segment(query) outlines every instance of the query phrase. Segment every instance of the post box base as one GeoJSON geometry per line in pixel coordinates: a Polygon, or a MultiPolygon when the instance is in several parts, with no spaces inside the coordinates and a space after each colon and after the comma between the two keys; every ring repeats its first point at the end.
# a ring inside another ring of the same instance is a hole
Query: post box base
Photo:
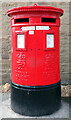
{"type": "Polygon", "coordinates": [[[24,87],[23,85],[23,87],[15,85],[16,84],[12,83],[11,88],[11,106],[12,110],[20,114],[28,116],[38,116],[51,114],[59,109],[61,105],[61,89],[60,82],[57,83],[52,85],[47,86],[35,87],[24,87]]]}

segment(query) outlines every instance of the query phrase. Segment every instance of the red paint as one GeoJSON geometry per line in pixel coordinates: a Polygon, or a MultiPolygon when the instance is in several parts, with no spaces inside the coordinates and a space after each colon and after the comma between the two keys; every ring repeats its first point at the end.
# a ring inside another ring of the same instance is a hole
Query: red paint
{"type": "Polygon", "coordinates": [[[7,11],[8,15],[11,16],[11,30],[12,42],[11,46],[12,52],[12,82],[21,85],[31,86],[35,86],[50,85],[56,83],[60,80],[60,57],[59,36],[60,18],[59,18],[62,14],[63,16],[63,10],[59,8],[52,7],[46,6],[38,6],[35,4],[34,6],[30,6],[15,8],[11,9],[7,11]],[[25,36],[25,48],[17,48],[17,34],[24,34],[25,36]],[[54,48],[47,48],[46,45],[46,35],[48,34],[54,34],[54,48]],[[21,27],[26,27],[28,26],[35,26],[34,34],[29,34],[29,30],[22,30],[21,27]],[[29,18],[29,22],[25,22],[15,23],[15,19],[19,19],[22,18],[29,18]],[[42,18],[54,18],[57,20],[54,22],[42,22],[42,18]],[[51,28],[48,30],[36,30],[36,26],[48,26],[51,28]]]}

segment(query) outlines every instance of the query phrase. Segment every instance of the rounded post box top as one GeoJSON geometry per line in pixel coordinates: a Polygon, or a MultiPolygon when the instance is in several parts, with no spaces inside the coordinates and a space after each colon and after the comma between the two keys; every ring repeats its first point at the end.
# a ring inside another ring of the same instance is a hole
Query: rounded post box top
{"type": "Polygon", "coordinates": [[[33,6],[27,6],[14,8],[8,10],[7,12],[8,16],[12,17],[10,16],[14,15],[19,14],[22,12],[28,12],[26,11],[31,12],[35,12],[33,11],[39,12],[37,11],[43,12],[41,11],[48,12],[55,12],[55,14],[59,14],[59,16],[62,16],[64,11],[60,8],[53,7],[49,6],[37,6],[36,2],[33,6]]]}

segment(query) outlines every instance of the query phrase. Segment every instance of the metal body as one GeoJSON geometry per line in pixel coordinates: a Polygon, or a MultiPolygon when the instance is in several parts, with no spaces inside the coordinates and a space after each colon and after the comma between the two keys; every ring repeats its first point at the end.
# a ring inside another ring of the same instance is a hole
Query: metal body
{"type": "MultiPolygon", "coordinates": [[[[10,10],[7,11],[8,15],[11,16],[11,26],[12,42],[11,46],[12,54],[12,84],[18,87],[29,88],[33,89],[32,88],[36,91],[38,87],[39,88],[44,88],[44,86],[47,86],[55,84],[59,82],[60,80],[60,57],[59,36],[60,18],[59,18],[62,14],[63,16],[63,10],[58,8],[42,6],[38,6],[35,4],[34,6],[22,7],[18,8],[14,8],[10,10]],[[22,42],[18,41],[22,38],[22,42]],[[34,89],[35,87],[36,89],[34,89]]],[[[38,115],[33,113],[32,115],[38,115]]],[[[32,99],[33,101],[33,97],[32,95],[32,99]]],[[[39,115],[42,113],[38,114],[39,115]]],[[[29,91],[28,89],[27,91],[29,91]]],[[[55,92],[54,94],[56,94],[55,92]]],[[[29,113],[28,115],[30,115],[29,113]]],[[[26,94],[27,96],[27,93],[26,94]]]]}

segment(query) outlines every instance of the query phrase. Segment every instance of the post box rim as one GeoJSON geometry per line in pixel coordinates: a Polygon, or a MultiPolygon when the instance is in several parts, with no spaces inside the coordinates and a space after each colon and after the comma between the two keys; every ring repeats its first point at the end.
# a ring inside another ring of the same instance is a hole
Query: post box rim
{"type": "Polygon", "coordinates": [[[11,18],[11,15],[19,12],[19,13],[22,12],[29,11],[27,12],[32,11],[42,11],[51,12],[49,11],[54,12],[56,12],[58,14],[59,12],[61,17],[62,16],[64,12],[63,9],[50,6],[26,6],[22,7],[18,7],[7,10],[8,17],[9,15],[11,18]]]}

